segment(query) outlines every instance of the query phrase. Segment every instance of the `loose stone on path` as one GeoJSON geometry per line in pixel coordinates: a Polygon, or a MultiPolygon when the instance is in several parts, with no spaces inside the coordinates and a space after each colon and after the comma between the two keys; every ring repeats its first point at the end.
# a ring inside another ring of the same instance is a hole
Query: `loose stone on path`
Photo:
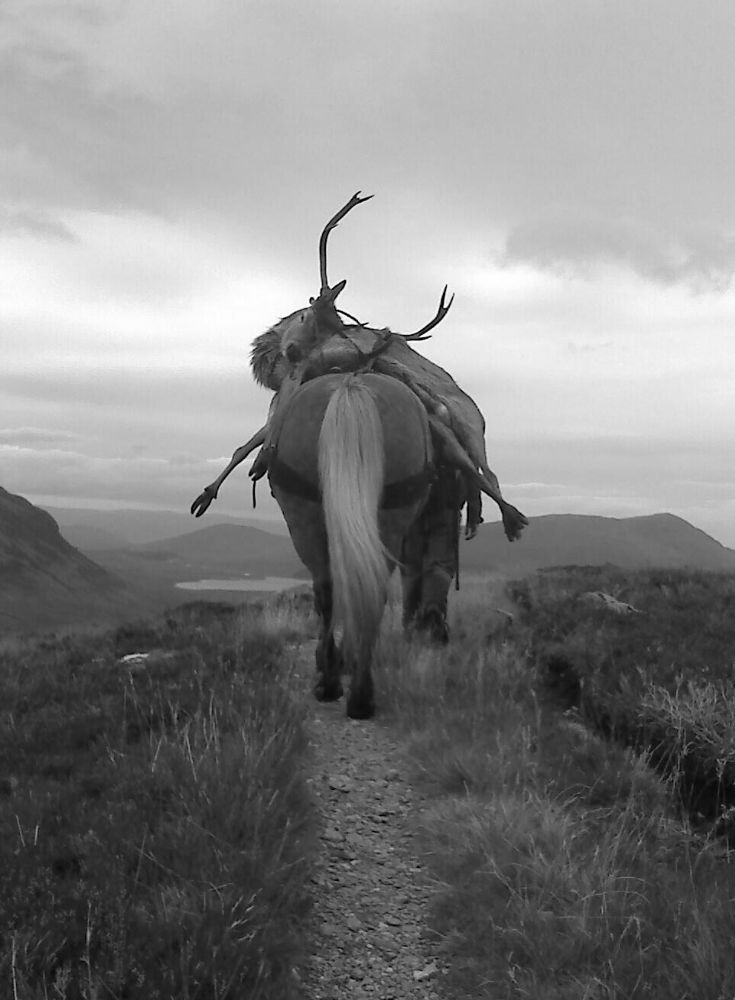
{"type": "Polygon", "coordinates": [[[430,895],[419,859],[412,852],[411,820],[422,800],[408,780],[402,754],[387,728],[374,720],[359,723],[346,719],[342,700],[335,704],[314,704],[309,727],[313,763],[312,787],[322,816],[321,855],[313,880],[314,955],[304,983],[307,1000],[336,1000],[366,997],[377,1000],[440,1000],[432,985],[442,973],[425,937],[426,917],[430,895]]]}

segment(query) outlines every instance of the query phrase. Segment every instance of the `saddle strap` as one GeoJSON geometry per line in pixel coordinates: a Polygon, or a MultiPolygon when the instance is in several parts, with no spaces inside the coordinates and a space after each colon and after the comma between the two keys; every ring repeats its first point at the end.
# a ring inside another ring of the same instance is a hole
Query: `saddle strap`
{"type": "MultiPolygon", "coordinates": [[[[433,465],[429,464],[420,472],[384,486],[380,505],[382,509],[392,509],[408,506],[420,498],[434,479],[433,465]]],[[[268,472],[271,483],[292,494],[314,502],[321,502],[321,493],[317,486],[307,480],[276,455],[272,457],[268,472]]]]}

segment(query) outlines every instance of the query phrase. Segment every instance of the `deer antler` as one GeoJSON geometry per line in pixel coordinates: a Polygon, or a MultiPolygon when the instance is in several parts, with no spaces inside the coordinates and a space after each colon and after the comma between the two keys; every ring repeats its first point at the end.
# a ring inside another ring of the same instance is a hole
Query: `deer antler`
{"type": "MultiPolygon", "coordinates": [[[[326,252],[328,235],[349,212],[360,203],[370,200],[373,196],[360,197],[360,191],[357,191],[350,199],[327,223],[322,232],[319,243],[320,278],[321,282],[320,298],[330,291],[327,276],[327,269],[326,252]]],[[[339,292],[344,287],[344,283],[340,283],[339,292]]],[[[337,291],[332,298],[336,298],[337,291]]]]}
{"type": "Polygon", "coordinates": [[[399,334],[405,341],[414,341],[431,339],[425,335],[443,320],[452,304],[454,299],[454,293],[451,297],[448,302],[444,302],[448,288],[446,284],[441,295],[440,303],[435,316],[431,321],[419,330],[409,335],[399,334]]]}
{"type": "Polygon", "coordinates": [[[364,327],[368,327],[369,324],[360,320],[353,315],[342,309],[337,309],[337,313],[341,316],[344,316],[353,321],[357,326],[364,327]]]}

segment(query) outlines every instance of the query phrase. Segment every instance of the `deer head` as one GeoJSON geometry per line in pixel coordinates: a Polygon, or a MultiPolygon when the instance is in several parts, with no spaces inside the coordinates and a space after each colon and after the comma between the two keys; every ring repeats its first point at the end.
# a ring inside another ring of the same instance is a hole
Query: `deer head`
{"type": "MultiPolygon", "coordinates": [[[[325,225],[319,240],[320,292],[316,298],[311,298],[309,306],[285,317],[272,328],[280,338],[280,351],[290,365],[295,365],[308,356],[313,347],[333,334],[344,334],[344,326],[340,314],[363,326],[349,314],[337,309],[335,301],[346,285],[346,280],[341,280],[333,286],[329,285],[327,270],[327,245],[329,234],[350,211],[358,205],[372,199],[372,195],[362,197],[358,190],[325,225]]],[[[427,335],[446,315],[453,302],[454,295],[446,302],[447,286],[445,285],[435,317],[418,331],[408,335],[396,334],[409,342],[428,339],[427,335]]]]}
{"type": "Polygon", "coordinates": [[[278,337],[280,354],[285,358],[289,366],[294,366],[299,364],[321,340],[319,321],[312,304],[286,316],[273,326],[269,332],[278,337]]]}

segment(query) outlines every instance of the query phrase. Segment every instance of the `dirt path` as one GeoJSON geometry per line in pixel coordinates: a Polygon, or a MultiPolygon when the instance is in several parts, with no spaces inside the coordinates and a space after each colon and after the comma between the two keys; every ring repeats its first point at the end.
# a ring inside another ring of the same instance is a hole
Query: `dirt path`
{"type": "Polygon", "coordinates": [[[322,852],[314,883],[315,946],[312,965],[305,987],[308,1000],[341,1000],[345,998],[380,1000],[438,1000],[437,981],[443,974],[425,939],[425,918],[430,892],[414,848],[410,822],[422,800],[407,778],[405,758],[392,732],[378,721],[356,722],[346,719],[343,700],[333,705],[315,704],[310,722],[310,739],[314,761],[313,786],[322,817],[322,852]]]}

